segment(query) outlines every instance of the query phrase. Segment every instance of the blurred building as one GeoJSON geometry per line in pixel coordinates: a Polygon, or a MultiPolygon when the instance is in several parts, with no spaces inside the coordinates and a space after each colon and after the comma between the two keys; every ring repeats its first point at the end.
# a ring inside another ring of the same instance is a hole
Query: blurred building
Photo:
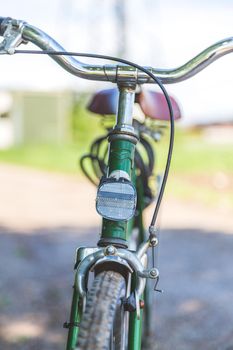
{"type": "Polygon", "coordinates": [[[67,91],[55,92],[43,92],[13,91],[11,92],[0,92],[0,148],[7,148],[16,145],[28,143],[58,143],[63,142],[69,138],[69,116],[72,108],[73,94],[67,91]]]}

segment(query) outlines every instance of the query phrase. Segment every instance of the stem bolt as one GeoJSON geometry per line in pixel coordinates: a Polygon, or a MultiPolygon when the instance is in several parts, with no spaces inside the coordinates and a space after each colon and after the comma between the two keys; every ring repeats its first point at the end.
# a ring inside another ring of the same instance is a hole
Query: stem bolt
{"type": "Polygon", "coordinates": [[[114,246],[110,245],[111,246],[107,246],[105,250],[105,255],[115,255],[117,251],[117,250],[114,246]]]}

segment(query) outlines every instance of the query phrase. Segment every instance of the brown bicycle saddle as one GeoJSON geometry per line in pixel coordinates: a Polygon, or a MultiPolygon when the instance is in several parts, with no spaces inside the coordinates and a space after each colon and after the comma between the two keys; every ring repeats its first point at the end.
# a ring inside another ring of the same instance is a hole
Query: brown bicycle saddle
{"type": "MultiPolygon", "coordinates": [[[[135,102],[139,104],[144,114],[149,118],[158,120],[167,121],[169,120],[169,112],[166,100],[162,93],[148,90],[143,90],[137,94],[136,92],[135,102]]],[[[117,105],[119,93],[117,89],[106,89],[98,92],[93,96],[87,108],[90,111],[97,114],[106,115],[111,115],[116,114],[117,109],[117,105]]],[[[169,96],[172,104],[174,115],[174,119],[176,120],[181,118],[181,112],[178,104],[173,97],[169,96]]]]}

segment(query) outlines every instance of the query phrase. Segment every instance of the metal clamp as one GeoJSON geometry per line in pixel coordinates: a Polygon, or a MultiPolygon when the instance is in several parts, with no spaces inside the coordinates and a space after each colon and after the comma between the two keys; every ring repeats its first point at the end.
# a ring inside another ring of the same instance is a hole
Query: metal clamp
{"type": "Polygon", "coordinates": [[[1,43],[0,46],[0,54],[9,54],[11,55],[15,53],[15,51],[16,47],[20,45],[22,43],[28,43],[23,39],[22,34],[25,22],[20,20],[11,19],[7,25],[6,29],[3,35],[4,39],[1,43]]]}

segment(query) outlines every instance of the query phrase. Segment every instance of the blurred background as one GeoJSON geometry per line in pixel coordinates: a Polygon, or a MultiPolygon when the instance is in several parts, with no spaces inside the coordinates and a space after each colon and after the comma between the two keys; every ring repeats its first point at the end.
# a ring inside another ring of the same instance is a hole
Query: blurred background
{"type": "MultiPolygon", "coordinates": [[[[98,240],[100,219],[95,212],[95,188],[82,176],[78,161],[81,155],[88,150],[94,138],[104,133],[100,117],[86,111],[86,107],[93,93],[99,89],[112,88],[111,84],[84,81],[68,74],[48,57],[24,55],[2,56],[0,58],[0,288],[0,347],[6,349],[63,349],[66,335],[62,325],[68,318],[73,274],[72,269],[76,246],[98,240]]],[[[233,219],[233,114],[232,91],[233,83],[232,54],[219,60],[190,80],[167,87],[170,94],[176,98],[182,111],[182,119],[178,122],[171,173],[161,216],[160,244],[157,261],[161,276],[161,287],[167,292],[157,297],[155,303],[155,333],[156,345],[151,348],[162,350],[233,349],[233,309],[232,305],[233,289],[232,253],[233,249],[232,229],[233,219]]],[[[181,65],[215,42],[233,35],[232,17],[233,13],[233,4],[231,0],[213,1],[129,0],[88,0],[81,2],[74,0],[34,0],[33,4],[26,0],[10,0],[1,5],[1,15],[25,20],[43,30],[57,40],[66,50],[96,53],[119,56],[140,64],[161,68],[171,68],[181,65]]],[[[155,147],[157,156],[156,173],[163,173],[169,133],[167,129],[162,139],[155,147]]],[[[149,221],[151,209],[146,213],[149,221]]],[[[29,44],[25,48],[36,48],[29,44]]]]}

